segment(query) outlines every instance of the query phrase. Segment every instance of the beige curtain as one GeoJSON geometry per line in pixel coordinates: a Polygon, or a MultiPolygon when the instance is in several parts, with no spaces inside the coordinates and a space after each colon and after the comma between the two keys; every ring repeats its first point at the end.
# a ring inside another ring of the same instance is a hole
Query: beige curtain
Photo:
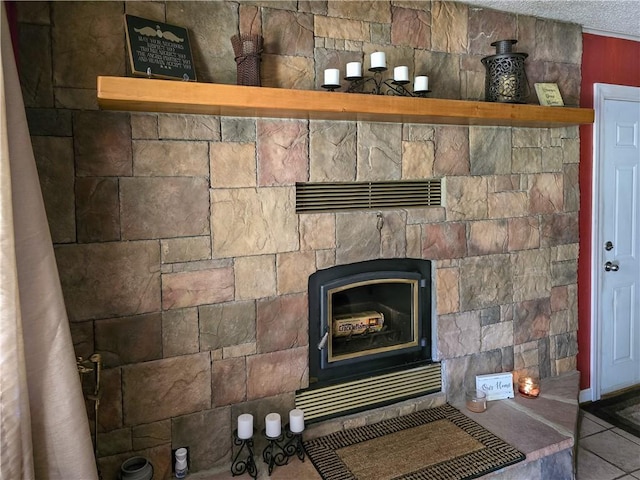
{"type": "Polygon", "coordinates": [[[5,9],[3,3],[1,31],[0,110],[0,435],[0,480],[39,479],[89,480],[98,479],[85,407],[51,240],[30,140],[5,9]]]}

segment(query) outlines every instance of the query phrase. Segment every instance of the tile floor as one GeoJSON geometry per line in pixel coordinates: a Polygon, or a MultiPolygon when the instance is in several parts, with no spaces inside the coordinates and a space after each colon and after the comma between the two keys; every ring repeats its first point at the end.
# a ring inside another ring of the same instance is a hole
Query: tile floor
{"type": "Polygon", "coordinates": [[[634,436],[589,413],[581,411],[580,418],[577,460],[577,480],[635,480],[640,479],[640,438],[634,436]]]}

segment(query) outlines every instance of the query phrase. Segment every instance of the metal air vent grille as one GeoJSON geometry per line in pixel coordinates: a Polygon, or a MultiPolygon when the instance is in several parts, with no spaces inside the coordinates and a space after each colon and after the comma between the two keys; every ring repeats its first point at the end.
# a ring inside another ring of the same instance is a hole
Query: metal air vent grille
{"type": "Polygon", "coordinates": [[[296,183],[296,213],[306,213],[366,209],[407,208],[441,206],[442,188],[440,179],[423,180],[363,182],[313,183],[296,183]]]}
{"type": "Polygon", "coordinates": [[[441,366],[438,362],[424,366],[404,371],[381,375],[360,380],[351,381],[337,385],[297,392],[295,400],[296,408],[303,409],[306,420],[318,420],[329,417],[346,414],[353,411],[371,408],[384,404],[393,403],[406,399],[441,391],[442,385],[441,366]]]}

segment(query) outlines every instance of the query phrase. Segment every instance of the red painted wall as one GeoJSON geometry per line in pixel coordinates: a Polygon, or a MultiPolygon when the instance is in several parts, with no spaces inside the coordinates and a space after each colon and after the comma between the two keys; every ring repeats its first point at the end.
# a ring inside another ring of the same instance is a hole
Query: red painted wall
{"type": "MultiPolygon", "coordinates": [[[[582,125],[580,129],[580,165],[579,169],[580,201],[579,225],[580,241],[580,251],[578,263],[578,314],[579,318],[577,367],[581,374],[580,389],[590,388],[591,336],[591,315],[590,311],[591,295],[591,276],[590,263],[592,248],[591,241],[593,144],[593,125],[582,125]]],[[[589,34],[583,34],[582,76],[580,106],[593,109],[594,83],[604,83],[631,86],[640,86],[640,42],[589,34]]]]}

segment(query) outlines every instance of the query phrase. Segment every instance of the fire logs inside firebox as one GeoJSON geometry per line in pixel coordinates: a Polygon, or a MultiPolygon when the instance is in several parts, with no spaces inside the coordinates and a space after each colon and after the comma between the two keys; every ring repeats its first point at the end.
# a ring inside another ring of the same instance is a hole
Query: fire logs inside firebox
{"type": "Polygon", "coordinates": [[[361,351],[364,355],[369,350],[382,349],[403,343],[411,341],[411,315],[394,310],[387,306],[379,304],[372,310],[366,310],[365,306],[351,305],[356,310],[363,309],[362,313],[350,313],[334,315],[332,325],[332,353],[335,358],[361,351]]]}

